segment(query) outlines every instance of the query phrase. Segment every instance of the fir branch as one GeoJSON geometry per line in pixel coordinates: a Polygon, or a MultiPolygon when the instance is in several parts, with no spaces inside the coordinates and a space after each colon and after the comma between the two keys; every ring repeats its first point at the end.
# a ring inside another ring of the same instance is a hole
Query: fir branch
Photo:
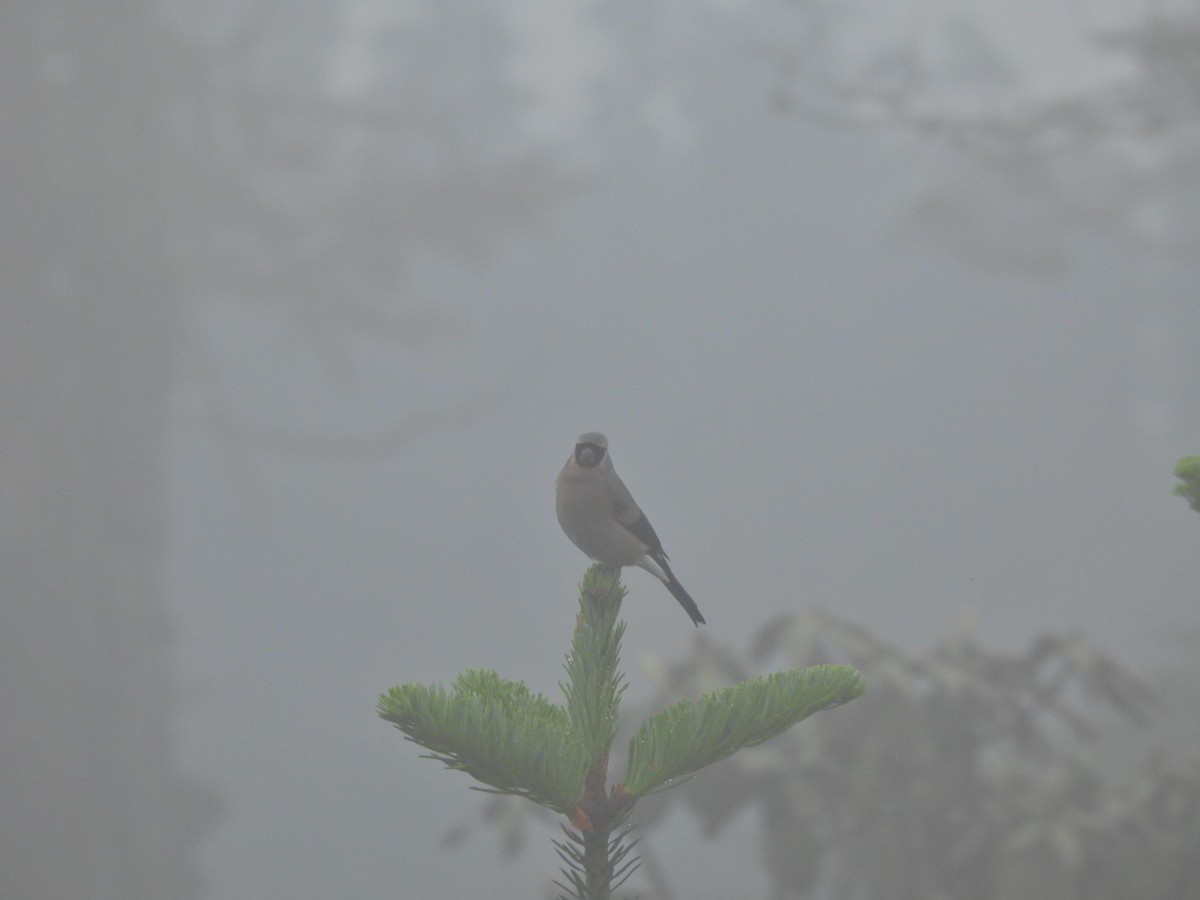
{"type": "Polygon", "coordinates": [[[668,708],[643,724],[631,742],[626,783],[607,788],[608,759],[625,682],[618,663],[625,624],[617,619],[625,593],[617,570],[596,564],[585,574],[571,649],[566,660],[565,706],[557,706],[518,682],[508,681],[489,670],[469,669],[449,689],[412,683],[393,688],[379,698],[378,714],[449,767],[464,771],[488,787],[479,789],[521,796],[568,816],[577,831],[564,828],[567,840],[555,842],[564,880],[555,882],[569,899],[606,900],[639,866],[626,821],[637,799],[739,750],[767,740],[814,712],[839,705],[863,693],[862,675],[852,667],[831,665],[793,670],[741,683],[668,708]]]}
{"type": "Polygon", "coordinates": [[[561,813],[567,813],[576,801],[589,764],[572,736],[567,713],[541,695],[535,695],[523,684],[502,679],[494,672],[472,668],[460,675],[449,693],[440,685],[405,684],[391,689],[379,698],[379,716],[397,726],[409,739],[433,752],[428,756],[467,773],[488,786],[491,791],[522,796],[561,813]]]}
{"type": "Polygon", "coordinates": [[[623,789],[635,798],[668,786],[710,764],[730,756],[739,749],[754,746],[774,737],[815,712],[839,706],[862,694],[866,686],[860,672],[850,666],[826,665],[785,671],[747,681],[701,696],[697,701],[681,701],[644,722],[630,742],[628,771],[623,789]]]}
{"type": "Polygon", "coordinates": [[[564,692],[573,733],[584,748],[590,763],[595,764],[606,758],[615,735],[620,699],[625,689],[624,676],[618,669],[621,640],[625,630],[625,623],[617,620],[625,591],[619,580],[619,570],[595,564],[588,570],[580,587],[580,609],[570,651],[564,664],[568,682],[560,685],[564,692]]]}

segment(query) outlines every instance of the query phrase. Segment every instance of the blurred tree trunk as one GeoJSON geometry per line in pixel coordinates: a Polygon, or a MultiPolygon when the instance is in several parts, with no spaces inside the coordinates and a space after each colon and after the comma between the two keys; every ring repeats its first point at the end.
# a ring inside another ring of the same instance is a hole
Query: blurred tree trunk
{"type": "Polygon", "coordinates": [[[188,898],[202,894],[193,858],[198,839],[214,815],[209,793],[183,776],[174,761],[170,617],[166,605],[168,537],[168,408],[181,313],[171,274],[164,167],[173,164],[168,135],[177,70],[187,50],[147,0],[110,4],[76,0],[11,0],[0,14],[0,203],[0,285],[0,530],[0,896],[17,900],[188,898]]]}

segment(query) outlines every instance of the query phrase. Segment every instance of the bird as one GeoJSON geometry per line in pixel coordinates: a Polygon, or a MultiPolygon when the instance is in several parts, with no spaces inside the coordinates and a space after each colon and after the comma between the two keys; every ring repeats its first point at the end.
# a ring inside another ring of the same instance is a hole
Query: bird
{"type": "Polygon", "coordinates": [[[615,567],[638,566],[661,580],[697,626],[706,622],[694,601],[672,572],[658,535],[615,470],[610,456],[606,437],[598,432],[587,432],[578,437],[573,452],[556,479],[556,512],[559,523],[567,537],[593,561],[615,567]]]}

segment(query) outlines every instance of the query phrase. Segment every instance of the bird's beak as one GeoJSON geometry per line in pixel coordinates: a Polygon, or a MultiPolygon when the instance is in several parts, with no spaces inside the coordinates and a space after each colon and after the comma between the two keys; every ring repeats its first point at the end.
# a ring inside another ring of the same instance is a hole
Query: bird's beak
{"type": "Polygon", "coordinates": [[[576,452],[576,459],[579,464],[586,467],[590,467],[596,464],[597,461],[595,448],[585,445],[578,448],[576,452]]]}

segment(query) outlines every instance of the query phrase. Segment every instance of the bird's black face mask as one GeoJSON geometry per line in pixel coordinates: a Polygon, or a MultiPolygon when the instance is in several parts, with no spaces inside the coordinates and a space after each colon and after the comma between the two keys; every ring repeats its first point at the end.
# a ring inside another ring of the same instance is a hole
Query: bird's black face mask
{"type": "Polygon", "coordinates": [[[599,464],[603,459],[606,453],[606,448],[593,443],[580,443],[575,446],[574,458],[578,465],[585,468],[592,468],[599,464]]]}

